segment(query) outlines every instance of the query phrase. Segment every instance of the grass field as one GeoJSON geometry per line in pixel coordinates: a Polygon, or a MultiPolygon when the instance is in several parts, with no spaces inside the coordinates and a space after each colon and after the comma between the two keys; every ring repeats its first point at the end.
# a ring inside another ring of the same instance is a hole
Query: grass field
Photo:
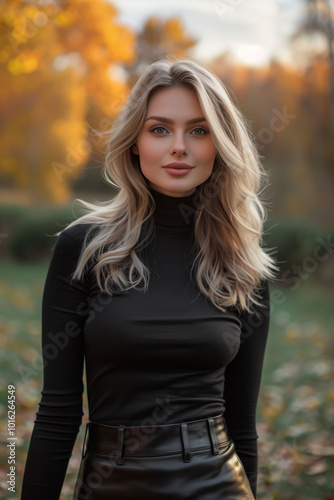
{"type": "MultiPolygon", "coordinates": [[[[258,409],[259,465],[258,497],[266,500],[291,499],[333,500],[334,496],[334,442],[333,437],[334,407],[334,371],[333,364],[334,352],[333,325],[334,309],[333,294],[321,287],[314,278],[305,281],[296,292],[271,285],[271,320],[258,409]]],[[[4,259],[0,264],[0,302],[1,306],[0,329],[0,359],[1,363],[0,384],[1,436],[4,444],[7,434],[7,387],[9,383],[16,387],[17,465],[17,494],[7,492],[6,475],[8,471],[6,446],[2,447],[0,457],[0,498],[15,500],[19,498],[20,485],[31,432],[40,395],[42,375],[40,353],[40,329],[41,299],[48,266],[48,261],[26,265],[4,259]]],[[[83,430],[82,426],[69,466],[62,496],[62,500],[69,500],[80,461],[80,453],[83,430]]]]}

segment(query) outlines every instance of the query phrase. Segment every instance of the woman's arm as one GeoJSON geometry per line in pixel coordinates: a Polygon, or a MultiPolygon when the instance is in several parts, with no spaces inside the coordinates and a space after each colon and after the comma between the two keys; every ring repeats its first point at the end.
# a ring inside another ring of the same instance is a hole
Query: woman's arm
{"type": "Polygon", "coordinates": [[[224,395],[226,409],[224,415],[230,436],[235,443],[237,453],[242,462],[255,497],[257,482],[257,441],[258,435],[256,429],[256,412],[264,357],[269,327],[270,301],[268,280],[263,280],[261,290],[262,302],[265,307],[256,307],[260,314],[258,319],[255,314],[242,313],[240,319],[242,323],[241,344],[237,355],[226,369],[224,395]]]}
{"type": "Polygon", "coordinates": [[[42,306],[42,352],[44,365],[43,374],[43,390],[31,438],[24,474],[21,500],[58,500],[75,440],[82,420],[83,367],[84,355],[83,329],[86,317],[81,311],[88,311],[84,305],[88,299],[89,289],[87,280],[70,284],[70,276],[75,267],[81,248],[84,230],[83,225],[77,225],[62,232],[55,245],[44,288],[42,306]]]}

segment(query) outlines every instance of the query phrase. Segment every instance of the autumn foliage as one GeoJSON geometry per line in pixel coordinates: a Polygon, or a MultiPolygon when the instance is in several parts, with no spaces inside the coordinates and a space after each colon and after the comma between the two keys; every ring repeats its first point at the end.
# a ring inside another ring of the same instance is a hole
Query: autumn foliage
{"type": "MultiPolygon", "coordinates": [[[[103,157],[97,137],[88,132],[91,128],[102,131],[125,102],[130,89],[147,64],[167,54],[173,54],[179,57],[191,57],[198,40],[187,32],[181,20],[176,17],[165,19],[154,16],[148,18],[137,34],[117,22],[118,11],[108,0],[56,0],[48,2],[33,0],[10,0],[0,5],[0,108],[0,144],[1,150],[0,179],[8,189],[17,188],[33,202],[65,203],[71,198],[73,182],[102,163],[103,157]]],[[[225,53],[206,63],[227,86],[232,97],[249,122],[265,167],[270,171],[271,185],[267,192],[268,202],[274,201],[274,213],[285,216],[301,217],[305,215],[317,223],[332,224],[332,214],[334,210],[334,148],[331,112],[331,76],[333,70],[326,55],[314,57],[304,69],[273,60],[265,67],[246,67],[225,53]]]]}
{"type": "Polygon", "coordinates": [[[236,64],[227,54],[210,61],[208,65],[227,86],[232,97],[250,123],[257,147],[265,166],[270,172],[271,187],[266,191],[270,202],[274,202],[274,211],[284,216],[307,217],[315,222],[326,225],[333,224],[334,196],[334,152],[333,129],[331,125],[330,92],[330,81],[331,69],[328,60],[324,57],[315,58],[308,67],[302,70],[273,60],[268,66],[257,68],[247,67],[236,64]]]}
{"type": "Polygon", "coordinates": [[[127,84],[112,73],[117,65],[131,63],[135,57],[135,34],[117,23],[117,11],[111,3],[103,0],[72,0],[46,3],[11,0],[0,6],[1,47],[0,56],[0,76],[2,84],[0,90],[1,119],[0,123],[1,135],[0,143],[2,154],[1,169],[2,177],[32,194],[35,201],[65,202],[70,194],[69,182],[78,176],[89,155],[89,145],[86,140],[87,130],[86,115],[90,108],[95,108],[107,115],[112,116],[120,102],[125,98],[129,90],[127,84]]]}

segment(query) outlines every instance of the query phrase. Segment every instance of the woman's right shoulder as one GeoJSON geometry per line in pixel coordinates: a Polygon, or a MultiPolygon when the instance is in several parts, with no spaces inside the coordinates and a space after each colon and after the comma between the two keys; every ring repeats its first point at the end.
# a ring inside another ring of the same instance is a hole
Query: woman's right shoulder
{"type": "Polygon", "coordinates": [[[55,244],[55,248],[59,251],[60,250],[70,250],[76,253],[81,250],[85,240],[86,235],[88,235],[88,240],[92,237],[94,230],[93,223],[78,223],[66,228],[61,231],[55,244]]]}
{"type": "Polygon", "coordinates": [[[59,236],[60,239],[60,237],[68,239],[73,240],[83,239],[89,230],[92,228],[93,224],[91,223],[77,223],[73,225],[62,230],[62,231],[59,236]]]}

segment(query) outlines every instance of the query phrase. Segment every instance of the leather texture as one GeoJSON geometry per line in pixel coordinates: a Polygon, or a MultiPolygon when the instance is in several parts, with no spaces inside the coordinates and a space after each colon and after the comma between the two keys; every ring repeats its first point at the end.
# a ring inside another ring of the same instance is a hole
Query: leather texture
{"type": "Polygon", "coordinates": [[[174,424],[133,427],[109,426],[88,421],[82,451],[82,459],[76,483],[73,500],[163,500],[167,499],[180,500],[255,500],[242,463],[235,451],[235,446],[228,433],[223,415],[210,418],[174,424]]]}

